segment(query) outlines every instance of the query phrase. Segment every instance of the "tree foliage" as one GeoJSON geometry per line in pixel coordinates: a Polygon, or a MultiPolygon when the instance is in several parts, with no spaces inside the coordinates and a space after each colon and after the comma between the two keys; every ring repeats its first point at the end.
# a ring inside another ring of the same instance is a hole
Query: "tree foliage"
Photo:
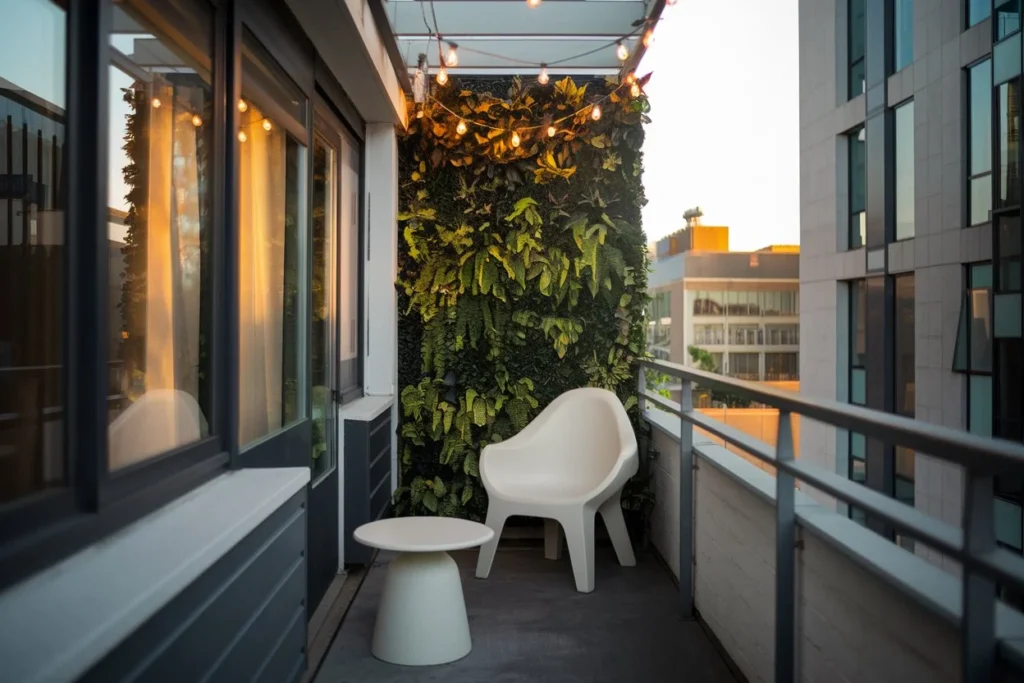
{"type": "MultiPolygon", "coordinates": [[[[403,418],[399,433],[403,486],[395,493],[398,513],[482,517],[486,504],[477,461],[483,446],[511,437],[561,392],[581,386],[597,386],[616,391],[638,426],[635,394],[637,361],[645,352],[647,252],[639,211],[645,202],[641,181],[643,128],[648,106],[645,98],[632,99],[613,82],[595,81],[579,84],[568,78],[546,86],[507,79],[499,81],[455,80],[410,116],[411,125],[400,142],[399,377],[403,418]],[[601,119],[594,121],[589,110],[575,113],[592,98],[605,97],[601,119]],[[469,123],[464,135],[456,132],[460,119],[469,123]],[[513,145],[512,131],[518,131],[519,145],[513,145]]],[[[647,481],[642,476],[627,489],[624,507],[646,514],[651,502],[647,481]]]]}

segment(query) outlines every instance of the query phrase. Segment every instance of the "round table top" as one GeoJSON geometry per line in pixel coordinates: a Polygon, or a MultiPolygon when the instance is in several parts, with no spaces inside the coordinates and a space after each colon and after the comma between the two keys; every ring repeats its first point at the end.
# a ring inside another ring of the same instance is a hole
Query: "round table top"
{"type": "Polygon", "coordinates": [[[401,517],[380,520],[365,524],[357,528],[353,533],[355,540],[364,545],[390,551],[407,552],[444,552],[477,547],[491,540],[494,535],[493,530],[482,524],[462,519],[441,517],[401,517]]]}

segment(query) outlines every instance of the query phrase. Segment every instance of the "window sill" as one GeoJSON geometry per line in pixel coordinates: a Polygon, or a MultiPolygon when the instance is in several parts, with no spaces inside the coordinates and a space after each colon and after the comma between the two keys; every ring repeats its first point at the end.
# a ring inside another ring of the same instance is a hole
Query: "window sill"
{"type": "Polygon", "coordinates": [[[80,676],[202,574],[309,481],[309,468],[246,469],[222,475],[130,526],[0,594],[0,623],[4,637],[0,642],[0,661],[4,661],[4,675],[23,683],[71,681],[80,676]]]}

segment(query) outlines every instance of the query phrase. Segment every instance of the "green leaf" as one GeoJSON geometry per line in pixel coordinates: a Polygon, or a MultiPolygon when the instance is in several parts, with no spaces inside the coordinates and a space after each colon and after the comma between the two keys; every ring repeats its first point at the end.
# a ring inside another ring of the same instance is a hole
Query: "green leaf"
{"type": "Polygon", "coordinates": [[[422,495],[422,503],[431,513],[436,513],[438,508],[438,500],[434,493],[430,491],[424,491],[422,495]]]}
{"type": "Polygon", "coordinates": [[[468,483],[463,487],[461,497],[461,501],[462,505],[467,505],[472,498],[474,491],[472,484],[468,483]]]}
{"type": "Polygon", "coordinates": [[[434,495],[438,498],[444,497],[447,491],[447,489],[444,483],[439,476],[435,476],[433,490],[434,495]]]}

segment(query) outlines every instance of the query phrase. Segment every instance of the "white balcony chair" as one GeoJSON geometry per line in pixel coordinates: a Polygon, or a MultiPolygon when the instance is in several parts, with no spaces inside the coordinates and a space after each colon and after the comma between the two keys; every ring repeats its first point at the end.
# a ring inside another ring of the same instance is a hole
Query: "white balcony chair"
{"type": "MultiPolygon", "coordinates": [[[[488,578],[502,530],[508,517],[514,515],[538,517],[557,522],[564,530],[578,591],[588,593],[594,590],[594,535],[595,513],[601,513],[621,566],[635,566],[636,562],[621,508],[621,491],[626,481],[637,472],[639,464],[636,438],[623,405],[614,393],[597,387],[570,390],[557,398],[517,435],[505,441],[485,447],[480,459],[480,474],[489,498],[486,525],[495,531],[493,539],[481,547],[476,574],[477,578],[488,578]]],[[[546,557],[557,556],[547,538],[546,557]]]]}

